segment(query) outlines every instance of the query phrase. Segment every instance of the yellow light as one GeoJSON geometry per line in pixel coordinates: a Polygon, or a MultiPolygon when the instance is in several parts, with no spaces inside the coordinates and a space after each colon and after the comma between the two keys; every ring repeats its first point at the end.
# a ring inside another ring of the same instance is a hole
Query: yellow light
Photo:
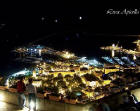
{"type": "Polygon", "coordinates": [[[111,80],[104,80],[103,84],[105,85],[110,84],[111,80]]]}
{"type": "Polygon", "coordinates": [[[66,51],[64,51],[64,53],[62,55],[63,57],[68,59],[74,57],[74,54],[70,53],[66,51]]]}
{"type": "Polygon", "coordinates": [[[125,90],[128,90],[130,88],[126,87],[125,86],[125,90]]]}
{"type": "Polygon", "coordinates": [[[131,93],[135,95],[138,101],[140,102],[140,88],[133,90],[131,93]]]}

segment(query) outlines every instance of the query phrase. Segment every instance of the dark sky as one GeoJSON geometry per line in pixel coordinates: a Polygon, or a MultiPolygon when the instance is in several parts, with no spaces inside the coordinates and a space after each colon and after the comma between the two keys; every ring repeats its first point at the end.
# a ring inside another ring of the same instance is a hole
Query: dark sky
{"type": "Polygon", "coordinates": [[[93,15],[91,12],[89,15],[85,15],[85,13],[83,13],[83,15],[80,13],[76,15],[55,15],[51,16],[46,14],[38,15],[30,15],[27,13],[17,15],[1,16],[0,17],[0,35],[1,39],[0,41],[1,49],[12,47],[18,45],[22,45],[30,42],[48,35],[59,33],[72,32],[90,32],[96,35],[103,35],[104,37],[110,35],[138,35],[140,31],[139,30],[140,23],[139,20],[140,20],[138,15],[132,15],[128,16],[122,15],[110,15],[110,16],[105,14],[105,10],[101,10],[97,10],[94,14],[95,10],[93,11],[93,15]],[[82,20],[79,20],[80,15],[82,18],[82,20]],[[58,21],[56,24],[56,20],[58,21]]]}
{"type": "MultiPolygon", "coordinates": [[[[114,8],[110,7],[103,8],[100,4],[99,7],[93,7],[97,5],[93,4],[88,6],[72,5],[68,7],[64,5],[66,7],[62,7],[56,3],[51,6],[45,5],[41,6],[43,7],[30,5],[28,7],[24,6],[16,5],[19,7],[12,8],[15,6],[6,7],[1,10],[2,12],[0,16],[0,49],[1,51],[0,56],[0,60],[2,64],[7,65],[7,61],[9,61],[10,50],[18,46],[26,45],[40,39],[40,41],[35,43],[41,43],[47,40],[46,45],[48,45],[62,49],[67,48],[75,52],[79,52],[83,55],[95,55],[96,52],[98,52],[98,47],[102,45],[109,45],[113,42],[124,44],[124,47],[129,48],[134,47],[134,45],[130,44],[137,36],[126,36],[129,35],[140,35],[139,25],[140,27],[140,14],[134,15],[107,15],[106,12],[109,9],[119,10],[123,10],[127,7],[118,8],[114,8]],[[80,15],[82,18],[80,21],[80,15]],[[49,42],[47,38],[47,37],[49,37],[49,42]],[[46,38],[42,40],[41,38],[46,38]]],[[[131,10],[137,9],[137,7],[131,7],[127,10],[133,9],[131,10]]],[[[140,11],[139,7],[138,10],[140,11]]]]}

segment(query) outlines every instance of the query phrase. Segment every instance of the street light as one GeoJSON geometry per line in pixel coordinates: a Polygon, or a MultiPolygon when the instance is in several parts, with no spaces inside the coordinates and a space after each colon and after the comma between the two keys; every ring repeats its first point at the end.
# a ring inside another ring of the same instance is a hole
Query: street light
{"type": "Polygon", "coordinates": [[[79,16],[79,20],[82,20],[82,16],[79,16]]]}

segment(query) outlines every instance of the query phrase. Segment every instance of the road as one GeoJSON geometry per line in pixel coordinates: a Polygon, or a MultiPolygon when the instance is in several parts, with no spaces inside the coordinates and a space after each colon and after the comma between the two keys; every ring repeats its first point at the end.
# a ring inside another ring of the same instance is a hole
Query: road
{"type": "MultiPolygon", "coordinates": [[[[19,110],[19,107],[17,105],[5,103],[5,102],[0,101],[0,111],[29,111],[27,109],[23,110],[19,110]]],[[[137,97],[138,101],[140,101],[140,88],[137,89],[133,90],[132,89],[132,93],[137,97]]],[[[53,109],[52,107],[52,111],[55,111],[53,109]]],[[[88,111],[87,109],[86,111],[88,111]]]]}
{"type": "Polygon", "coordinates": [[[0,101],[0,111],[23,111],[21,110],[17,110],[19,109],[17,105],[10,104],[3,102],[0,101]]]}

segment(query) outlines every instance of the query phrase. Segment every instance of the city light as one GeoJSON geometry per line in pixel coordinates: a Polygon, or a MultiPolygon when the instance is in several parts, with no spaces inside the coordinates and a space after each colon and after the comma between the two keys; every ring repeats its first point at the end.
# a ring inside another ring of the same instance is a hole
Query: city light
{"type": "Polygon", "coordinates": [[[112,64],[115,64],[114,60],[112,58],[108,57],[102,57],[103,59],[112,64]]]}
{"type": "Polygon", "coordinates": [[[118,57],[114,57],[114,59],[119,63],[117,64],[124,65],[124,62],[119,59],[118,57]]]}
{"type": "MultiPolygon", "coordinates": [[[[29,77],[33,78],[33,85],[36,86],[37,90],[41,91],[41,93],[48,92],[49,92],[50,96],[52,96],[55,98],[48,98],[51,100],[59,101],[62,99],[61,96],[66,97],[66,100],[69,95],[69,93],[79,92],[83,95],[84,94],[87,99],[87,101],[92,101],[105,97],[105,93],[106,93],[103,89],[109,86],[112,88],[117,85],[118,87],[118,83],[113,82],[119,78],[123,78],[121,74],[126,69],[124,65],[127,65],[127,69],[133,69],[136,67],[136,63],[127,56],[125,56],[117,57],[117,53],[120,51],[126,52],[130,54],[135,53],[134,51],[130,50],[122,49],[124,48],[117,46],[119,45],[112,44],[112,46],[110,46],[102,47],[101,49],[112,51],[114,51],[113,57],[108,56],[104,56],[99,58],[94,58],[90,59],[86,57],[79,57],[75,56],[75,54],[65,50],[66,51],[59,51],[46,47],[41,48],[41,46],[28,47],[30,50],[28,51],[29,55],[25,55],[24,60],[26,57],[36,60],[38,60],[38,58],[41,58],[40,63],[34,65],[29,69],[23,70],[13,74],[7,79],[6,84],[9,88],[10,85],[10,87],[14,86],[18,79],[17,77],[21,76],[21,75],[25,77],[24,81],[26,85],[28,83],[28,79],[29,77]],[[46,57],[41,55],[46,55],[50,55],[50,57],[46,57]],[[94,93],[98,91],[98,94],[94,93]],[[28,76],[29,72],[31,74],[28,76]],[[33,50],[32,52],[31,50],[32,48],[33,50]],[[37,56],[39,55],[41,56],[39,57],[37,56]],[[117,73],[121,73],[119,74],[121,75],[117,74],[117,73]],[[95,90],[98,89],[99,87],[99,90],[95,90]],[[40,54],[39,53],[40,50],[40,54]]],[[[112,94],[111,90],[108,90],[108,94],[112,94]]],[[[78,103],[77,97],[76,96],[74,100],[78,103]]],[[[84,101],[85,98],[82,98],[81,102],[84,101]]],[[[31,103],[32,105],[30,106],[34,107],[33,103],[31,103]]]]}
{"type": "Polygon", "coordinates": [[[72,53],[67,52],[69,51],[63,51],[62,57],[67,58],[65,59],[69,59],[74,57],[76,56],[72,53]]]}
{"type": "Polygon", "coordinates": [[[15,77],[24,75],[30,71],[28,70],[23,70],[21,71],[20,71],[16,73],[10,75],[10,76],[15,77]]]}
{"type": "MultiPolygon", "coordinates": [[[[20,11],[20,6],[16,4],[19,13],[15,15],[13,14],[8,16],[6,12],[6,17],[1,14],[0,23],[0,38],[1,51],[0,86],[0,111],[8,110],[9,111],[65,111],[80,111],[107,110],[111,111],[132,110],[140,110],[140,103],[136,104],[135,100],[131,101],[132,98],[127,95],[129,91],[136,96],[136,99],[140,102],[140,35],[137,35],[140,31],[138,27],[140,23],[138,17],[140,13],[140,8],[136,7],[136,9],[133,8],[135,7],[113,8],[112,4],[110,8],[103,8],[102,5],[107,6],[103,3],[100,3],[96,10],[90,8],[95,8],[96,4],[92,3],[87,8],[86,4],[87,0],[83,6],[81,0],[78,4],[74,3],[70,7],[65,4],[59,2],[53,2],[52,6],[48,3],[43,3],[39,9],[39,2],[36,10],[35,10],[33,4],[30,6],[31,10],[42,14],[33,16],[29,9],[24,5],[26,12],[20,11]],[[61,12],[66,11],[67,15],[60,15],[56,12],[61,12]],[[92,16],[87,15],[91,10],[92,16]],[[73,14],[78,11],[77,15],[73,14]],[[22,100],[24,95],[24,102],[22,100]],[[110,12],[111,7],[112,15],[110,12]],[[27,14],[28,11],[30,15],[27,14]]],[[[13,10],[10,7],[8,11],[13,10]]],[[[1,11],[5,11],[6,7],[1,11]]],[[[135,97],[132,95],[134,100],[135,97]]]]}

